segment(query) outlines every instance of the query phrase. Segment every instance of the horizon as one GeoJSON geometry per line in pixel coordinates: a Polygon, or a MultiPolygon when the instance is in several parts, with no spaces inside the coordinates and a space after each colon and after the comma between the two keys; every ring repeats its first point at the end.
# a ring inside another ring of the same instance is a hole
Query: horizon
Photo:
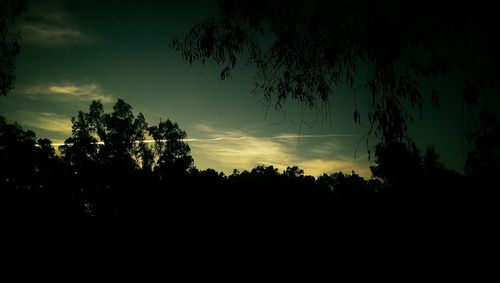
{"type": "Polygon", "coordinates": [[[492,226],[496,213],[493,183],[500,169],[500,74],[495,9],[474,3],[447,0],[424,2],[318,0],[306,1],[270,0],[100,1],[96,0],[0,0],[0,183],[6,232],[0,251],[1,276],[19,279],[24,276],[60,275],[66,270],[74,271],[67,278],[93,273],[128,274],[134,269],[150,276],[166,268],[232,268],[325,267],[336,271],[351,267],[387,272],[414,269],[418,272],[443,270],[443,261],[464,270],[492,265],[483,254],[496,244],[492,226]]]}
{"type": "MultiPolygon", "coordinates": [[[[150,122],[168,118],[178,122],[191,138],[203,140],[218,137],[249,137],[241,140],[225,139],[202,143],[191,143],[193,156],[199,169],[211,168],[224,172],[235,169],[249,169],[259,164],[272,164],[276,166],[297,165],[312,176],[323,172],[354,171],[366,178],[371,177],[367,149],[372,147],[379,141],[373,134],[367,142],[365,135],[368,130],[367,110],[369,106],[369,97],[360,92],[359,107],[362,114],[360,125],[352,121],[350,90],[340,87],[327,105],[322,105],[316,110],[291,100],[279,111],[262,102],[262,97],[251,94],[255,69],[250,66],[238,66],[229,80],[221,81],[219,77],[221,66],[211,62],[205,65],[185,63],[179,54],[169,47],[170,40],[189,31],[189,27],[217,12],[216,1],[204,1],[201,9],[192,9],[200,5],[200,1],[154,3],[138,7],[128,2],[118,6],[108,3],[54,0],[50,1],[30,1],[27,12],[21,16],[18,25],[23,35],[20,54],[17,59],[16,81],[15,88],[9,96],[1,98],[0,112],[10,122],[17,122],[26,129],[34,130],[38,136],[50,139],[56,144],[64,142],[71,132],[70,118],[80,110],[86,111],[89,101],[97,99],[102,101],[106,110],[118,98],[122,98],[132,105],[135,113],[142,112],[150,122]],[[269,137],[286,135],[304,137],[299,139],[280,140],[269,137]]],[[[463,113],[451,81],[442,85],[444,90],[440,110],[424,107],[423,119],[410,124],[409,132],[421,151],[434,145],[446,167],[462,173],[468,146],[463,143],[463,127],[457,122],[463,113]]]]}

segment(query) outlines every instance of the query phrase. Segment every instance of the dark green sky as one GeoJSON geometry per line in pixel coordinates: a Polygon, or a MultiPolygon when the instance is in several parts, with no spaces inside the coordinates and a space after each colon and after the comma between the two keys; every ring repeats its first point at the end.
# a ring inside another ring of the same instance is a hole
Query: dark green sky
{"type": "MultiPolygon", "coordinates": [[[[101,99],[109,110],[116,98],[122,98],[132,105],[136,113],[143,112],[151,125],[169,117],[177,122],[188,134],[197,168],[204,169],[209,167],[229,173],[233,168],[248,169],[258,164],[272,164],[282,168],[287,165],[300,165],[308,174],[317,175],[322,172],[355,170],[365,177],[370,176],[365,146],[361,146],[355,160],[354,156],[356,145],[366,130],[366,120],[361,127],[352,122],[353,101],[348,91],[340,88],[332,101],[330,116],[310,110],[302,111],[301,104],[289,102],[282,112],[268,111],[259,101],[260,97],[251,96],[254,71],[251,67],[240,66],[229,81],[221,82],[219,76],[222,67],[210,63],[204,66],[197,64],[190,66],[183,62],[182,57],[167,46],[171,38],[186,32],[197,22],[216,13],[216,1],[193,1],[185,0],[172,4],[167,1],[81,1],[31,1],[28,11],[19,22],[24,37],[17,63],[17,80],[14,91],[7,97],[1,97],[0,113],[10,121],[16,121],[26,128],[35,130],[38,136],[50,138],[56,143],[61,143],[69,136],[71,128],[70,118],[79,110],[86,110],[92,99],[101,99]],[[313,127],[299,126],[302,116],[305,122],[318,121],[313,127]]],[[[450,85],[443,94],[442,108],[438,111],[428,108],[424,113],[424,119],[413,124],[410,130],[420,148],[434,144],[446,165],[457,170],[461,170],[465,156],[461,141],[463,136],[460,123],[462,106],[459,96],[449,94],[455,91],[450,85]]],[[[360,93],[360,103],[367,102],[360,93]]]]}

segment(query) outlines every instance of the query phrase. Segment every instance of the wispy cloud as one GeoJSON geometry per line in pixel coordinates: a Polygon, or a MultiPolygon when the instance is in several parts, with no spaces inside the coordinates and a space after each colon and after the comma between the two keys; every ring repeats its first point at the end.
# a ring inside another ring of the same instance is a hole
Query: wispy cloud
{"type": "Polygon", "coordinates": [[[32,128],[39,129],[59,134],[70,134],[72,129],[72,125],[71,121],[69,117],[65,117],[58,114],[53,113],[41,112],[22,112],[21,115],[22,118],[19,122],[23,125],[32,128]]]}
{"type": "Polygon", "coordinates": [[[91,37],[75,27],[59,25],[55,25],[40,23],[23,23],[21,26],[22,35],[24,40],[42,45],[47,47],[64,46],[78,44],[87,44],[92,42],[91,37]]]}
{"type": "MultiPolygon", "coordinates": [[[[317,176],[341,171],[348,173],[354,170],[358,174],[369,179],[371,175],[366,155],[355,158],[350,155],[343,154],[341,146],[333,141],[323,142],[316,146],[307,147],[306,152],[298,148],[296,139],[298,135],[282,134],[271,136],[253,136],[236,129],[224,129],[220,130],[207,126],[202,127],[194,126],[198,130],[203,129],[200,134],[205,137],[192,137],[184,140],[190,144],[196,164],[200,169],[211,168],[229,173],[234,169],[249,170],[258,165],[272,165],[280,170],[284,170],[288,166],[296,165],[303,169],[306,174],[317,176]]],[[[56,119],[53,114],[41,113],[39,121],[35,123],[32,119],[30,126],[54,131],[58,130],[70,132],[72,124],[68,120],[56,119]]],[[[353,135],[328,134],[330,135],[307,135],[307,139],[322,139],[340,137],[349,137],[353,135]]],[[[148,139],[147,144],[155,141],[148,139]]],[[[351,149],[343,149],[347,151],[351,149]]]]}
{"type": "Polygon", "coordinates": [[[24,87],[20,86],[17,91],[19,93],[27,98],[37,100],[46,100],[67,101],[74,100],[85,101],[100,100],[104,103],[109,103],[114,101],[114,97],[105,93],[100,85],[96,83],[80,84],[68,82],[58,84],[54,83],[33,85],[24,87]]]}
{"type": "Polygon", "coordinates": [[[60,47],[72,45],[92,44],[96,41],[94,37],[84,31],[74,23],[74,18],[63,9],[62,2],[58,1],[36,1],[31,3],[27,13],[20,24],[20,28],[23,40],[28,42],[47,47],[60,47]]]}
{"type": "Polygon", "coordinates": [[[247,170],[259,165],[272,165],[282,170],[288,166],[296,165],[304,169],[306,173],[316,176],[326,173],[339,172],[337,171],[349,172],[353,170],[365,177],[370,177],[367,160],[360,158],[355,160],[341,154],[338,144],[330,140],[336,137],[349,137],[354,135],[331,134],[327,135],[301,135],[301,138],[310,139],[331,139],[327,142],[321,143],[319,147],[315,147],[299,150],[297,143],[299,135],[287,134],[281,134],[270,136],[260,136],[250,135],[239,130],[231,129],[218,130],[205,124],[200,124],[193,128],[205,134],[207,138],[191,138],[187,139],[192,149],[198,167],[203,168],[209,167],[227,172],[231,172],[235,168],[241,170],[247,170]],[[310,158],[311,154],[317,157],[310,158]]]}
{"type": "MultiPolygon", "coordinates": [[[[253,136],[246,134],[241,131],[229,129],[230,130],[225,130],[217,129],[204,123],[200,123],[193,126],[194,129],[207,133],[211,138],[209,139],[250,139],[258,136],[253,136]]],[[[359,135],[351,134],[300,134],[284,133],[270,136],[263,136],[257,137],[261,139],[282,140],[299,140],[303,138],[306,139],[312,138],[315,139],[330,138],[335,137],[359,137],[359,135]]]]}
{"type": "Polygon", "coordinates": [[[271,140],[261,139],[254,137],[247,137],[243,138],[222,138],[210,140],[203,140],[199,139],[189,142],[193,150],[193,154],[198,163],[205,163],[210,166],[216,165],[222,168],[218,170],[223,170],[228,171],[234,168],[241,169],[250,169],[260,164],[272,165],[281,167],[286,164],[294,160],[294,156],[283,143],[278,142],[271,140]]]}
{"type": "Polygon", "coordinates": [[[326,156],[331,155],[332,152],[340,150],[340,146],[338,143],[330,142],[325,142],[310,148],[309,151],[312,155],[319,156],[326,156]]]}

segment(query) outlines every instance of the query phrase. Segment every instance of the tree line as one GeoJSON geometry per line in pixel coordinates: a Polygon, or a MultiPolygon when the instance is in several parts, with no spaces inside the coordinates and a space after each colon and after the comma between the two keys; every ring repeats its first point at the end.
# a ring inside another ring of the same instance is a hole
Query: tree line
{"type": "MultiPolygon", "coordinates": [[[[196,25],[184,36],[174,38],[170,45],[189,63],[211,59],[225,66],[220,75],[222,79],[228,78],[240,58],[257,67],[256,88],[270,105],[280,109],[286,99],[291,98],[313,108],[322,106],[333,95],[335,86],[345,85],[354,92],[361,87],[367,90],[371,103],[367,114],[371,133],[378,135],[383,142],[376,146],[372,180],[365,180],[356,174],[335,173],[318,177],[305,176],[299,167],[291,166],[281,173],[273,166],[261,166],[227,176],[212,169],[197,170],[189,153],[189,146],[182,140],[186,134],[170,119],[150,128],[141,113],[134,117],[131,106],[119,99],[111,113],[104,113],[102,104],[93,101],[88,112],[80,112],[73,119],[72,133],[58,155],[48,139],[37,139],[35,133],[0,119],[0,179],[5,238],[1,253],[5,265],[29,269],[33,267],[152,266],[275,266],[281,264],[307,264],[339,267],[339,262],[346,262],[358,267],[378,265],[388,267],[456,264],[469,266],[485,257],[476,251],[488,251],[496,240],[493,232],[496,176],[500,170],[500,127],[493,115],[482,114],[479,130],[467,133],[475,140],[475,148],[469,152],[463,175],[445,168],[432,148],[421,154],[407,137],[407,123],[413,119],[404,105],[415,106],[421,113],[425,101],[439,105],[436,87],[425,100],[421,86],[424,81],[448,74],[460,74],[463,101],[471,108],[481,103],[480,97],[486,87],[498,81],[498,58],[494,11],[486,5],[468,5],[463,1],[447,1],[401,4],[391,1],[376,3],[353,1],[219,1],[218,15],[196,25]],[[147,135],[156,140],[151,147],[144,141],[147,135]],[[364,66],[368,69],[366,79],[361,76],[364,66]],[[265,34],[272,41],[261,40],[265,34]]],[[[16,17],[26,9],[26,1],[4,0],[0,6],[0,96],[5,96],[13,89],[20,34],[14,27],[16,17]]],[[[362,121],[355,94],[354,122],[362,121]]]]}
{"type": "Polygon", "coordinates": [[[49,139],[37,139],[35,133],[0,119],[0,166],[3,207],[6,215],[6,253],[8,263],[17,266],[31,266],[61,264],[79,267],[114,265],[148,267],[190,266],[273,266],[284,264],[331,264],[333,259],[348,262],[361,252],[364,261],[372,261],[377,253],[390,253],[397,259],[438,248],[456,254],[455,243],[470,234],[462,227],[473,227],[479,231],[484,228],[481,224],[488,219],[485,208],[492,208],[484,197],[490,190],[489,180],[498,169],[497,124],[492,123],[477,133],[477,146],[469,155],[464,175],[446,168],[433,148],[427,149],[423,154],[405,144],[381,144],[376,147],[372,178],[366,180],[355,173],[337,172],[316,177],[306,175],[298,166],[289,166],[282,172],[272,166],[260,165],[250,170],[234,171],[228,175],[213,169],[200,170],[195,167],[188,144],[184,140],[187,134],[172,120],[160,121],[158,125],[149,126],[141,112],[135,116],[130,105],[119,98],[110,113],[105,113],[100,101],[91,102],[88,112],[79,111],[72,119],[72,133],[57,155],[49,139]],[[149,136],[155,142],[146,143],[149,136]]]}

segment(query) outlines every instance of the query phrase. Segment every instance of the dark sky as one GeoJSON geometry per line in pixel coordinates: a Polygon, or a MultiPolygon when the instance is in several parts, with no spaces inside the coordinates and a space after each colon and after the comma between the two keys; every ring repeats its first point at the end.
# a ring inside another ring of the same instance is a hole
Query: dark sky
{"type": "MultiPolygon", "coordinates": [[[[354,170],[367,178],[370,174],[365,142],[354,157],[356,146],[366,131],[366,119],[360,127],[352,121],[353,99],[346,89],[339,88],[331,103],[331,114],[306,109],[294,102],[287,103],[283,111],[266,110],[259,97],[251,95],[254,71],[252,67],[239,66],[230,80],[224,82],[218,77],[222,67],[211,63],[188,65],[168,45],[172,37],[185,33],[197,22],[216,13],[216,1],[163,1],[30,1],[29,9],[19,22],[23,35],[20,55],[17,61],[17,80],[14,91],[0,103],[0,113],[10,121],[17,121],[24,127],[35,131],[39,137],[46,137],[60,144],[71,134],[70,118],[79,110],[86,110],[91,100],[100,99],[109,111],[116,98],[122,98],[133,106],[135,113],[142,112],[150,124],[158,123],[160,119],[173,118],[187,133],[197,167],[203,169],[210,167],[228,174],[234,168],[249,169],[259,164],[272,164],[282,169],[288,165],[299,165],[307,174],[318,175],[323,172],[354,170]]],[[[451,81],[445,88],[440,109],[426,108],[422,119],[411,125],[410,131],[420,148],[434,144],[446,166],[456,170],[462,170],[466,147],[462,147],[463,132],[461,127],[462,103],[458,95],[452,95],[456,90],[451,81]]],[[[362,107],[369,102],[360,94],[362,107]]]]}

